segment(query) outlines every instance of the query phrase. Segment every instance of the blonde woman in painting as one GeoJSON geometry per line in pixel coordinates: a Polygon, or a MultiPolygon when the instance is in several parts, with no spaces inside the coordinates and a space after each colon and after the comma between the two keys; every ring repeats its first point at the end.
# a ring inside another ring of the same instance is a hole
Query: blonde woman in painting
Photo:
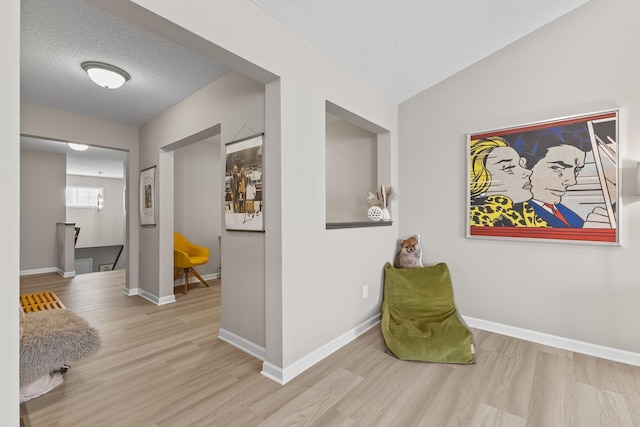
{"type": "Polygon", "coordinates": [[[527,201],[532,198],[530,177],[531,171],[523,167],[524,162],[516,151],[510,147],[507,141],[499,137],[489,137],[473,140],[470,144],[470,225],[475,226],[543,227],[547,227],[547,223],[535,214],[534,210],[527,201]]]}

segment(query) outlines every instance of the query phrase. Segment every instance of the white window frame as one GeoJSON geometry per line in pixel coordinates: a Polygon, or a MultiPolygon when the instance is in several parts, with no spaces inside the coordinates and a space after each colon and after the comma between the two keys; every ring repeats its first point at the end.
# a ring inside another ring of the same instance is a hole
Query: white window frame
{"type": "Polygon", "coordinates": [[[66,207],[71,208],[97,208],[97,198],[98,194],[102,194],[104,198],[104,187],[84,186],[66,186],[66,207]]]}

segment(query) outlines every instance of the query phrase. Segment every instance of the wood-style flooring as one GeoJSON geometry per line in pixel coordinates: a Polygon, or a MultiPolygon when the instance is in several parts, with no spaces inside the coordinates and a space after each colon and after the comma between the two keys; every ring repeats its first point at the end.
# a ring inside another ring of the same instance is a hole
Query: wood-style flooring
{"type": "Polygon", "coordinates": [[[23,405],[32,427],[73,426],[279,426],[532,426],[539,427],[574,426],[640,426],[640,368],[561,350],[474,329],[478,364],[465,366],[400,361],[385,353],[379,327],[374,328],[282,387],[259,374],[262,362],[216,338],[220,323],[220,280],[212,280],[210,288],[195,284],[186,295],[176,294],[177,303],[158,307],[141,298],[123,296],[124,274],[121,270],[81,275],[69,280],[54,274],[22,277],[21,294],[53,289],[65,306],[82,316],[99,330],[104,345],[98,354],[71,367],[60,387],[23,405]]]}

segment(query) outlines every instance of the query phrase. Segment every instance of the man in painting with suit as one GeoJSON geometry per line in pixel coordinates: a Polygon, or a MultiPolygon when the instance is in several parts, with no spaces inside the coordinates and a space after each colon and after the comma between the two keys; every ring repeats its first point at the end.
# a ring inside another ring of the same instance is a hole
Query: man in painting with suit
{"type": "Polygon", "coordinates": [[[547,222],[550,227],[559,228],[605,227],[609,226],[607,214],[603,208],[597,207],[588,216],[586,221],[573,211],[561,203],[563,196],[568,188],[576,184],[578,176],[585,164],[586,153],[592,150],[589,134],[585,123],[562,126],[523,133],[516,138],[514,147],[521,157],[525,159],[525,166],[532,171],[531,180],[533,197],[529,202],[538,216],[547,222]]]}

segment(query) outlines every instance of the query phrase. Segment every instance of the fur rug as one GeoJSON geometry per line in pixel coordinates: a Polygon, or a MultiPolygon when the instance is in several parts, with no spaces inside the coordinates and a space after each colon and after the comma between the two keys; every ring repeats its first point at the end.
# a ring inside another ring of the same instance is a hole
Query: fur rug
{"type": "Polygon", "coordinates": [[[47,374],[65,365],[70,365],[94,354],[99,350],[101,343],[97,330],[90,326],[87,321],[75,313],[67,309],[55,309],[28,313],[25,317],[23,333],[20,342],[20,386],[26,385],[47,374]]]}

